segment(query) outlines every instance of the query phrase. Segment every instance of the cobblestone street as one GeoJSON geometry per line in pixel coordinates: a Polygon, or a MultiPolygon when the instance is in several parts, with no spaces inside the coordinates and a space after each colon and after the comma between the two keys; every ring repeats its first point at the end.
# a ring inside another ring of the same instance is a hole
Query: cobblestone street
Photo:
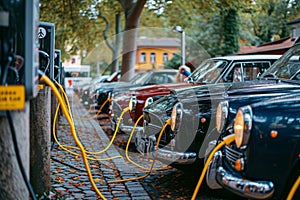
{"type": "MultiPolygon", "coordinates": [[[[89,155],[89,163],[95,184],[104,197],[108,199],[187,199],[191,199],[193,193],[198,180],[199,174],[197,171],[187,174],[175,168],[168,167],[157,161],[152,169],[157,169],[166,168],[163,170],[154,170],[147,176],[138,180],[123,181],[119,182],[120,180],[135,179],[146,175],[149,171],[152,161],[145,158],[131,149],[128,153],[131,160],[145,168],[138,167],[133,164],[126,158],[125,149],[125,145],[122,141],[122,135],[118,135],[111,146],[109,147],[110,139],[113,134],[107,119],[103,118],[99,121],[96,120],[96,116],[92,116],[79,102],[74,101],[71,107],[78,137],[85,148],[89,155]]],[[[57,138],[60,144],[73,153],[72,154],[64,150],[57,144],[53,144],[51,155],[51,173],[52,199],[100,199],[93,188],[88,176],[81,156],[81,152],[71,147],[76,145],[67,122],[64,117],[60,117],[57,127],[57,138]],[[76,153],[79,155],[72,155],[76,153]]],[[[204,185],[202,185],[198,194],[197,199],[209,200],[226,199],[234,199],[235,197],[221,191],[214,191],[213,193],[204,185]]]]}

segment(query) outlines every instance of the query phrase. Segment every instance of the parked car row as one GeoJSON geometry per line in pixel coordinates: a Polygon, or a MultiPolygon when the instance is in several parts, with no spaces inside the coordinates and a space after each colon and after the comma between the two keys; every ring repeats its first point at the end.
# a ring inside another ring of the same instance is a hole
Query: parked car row
{"type": "Polygon", "coordinates": [[[91,97],[89,102],[88,105],[92,105],[97,109],[101,108],[101,107],[105,102],[105,105],[103,106],[101,111],[104,113],[110,113],[110,103],[106,101],[110,97],[126,91],[130,88],[136,88],[144,86],[167,83],[174,83],[175,81],[175,76],[178,70],[172,69],[165,69],[163,70],[155,70],[144,72],[139,73],[134,76],[129,82],[120,81],[112,83],[103,83],[98,85],[95,89],[90,92],[90,97],[91,97]]]}
{"type": "MultiPolygon", "coordinates": [[[[162,84],[158,84],[146,87],[134,88],[130,89],[127,91],[118,95],[114,95],[112,107],[113,124],[117,122],[123,109],[128,106],[128,103],[131,97],[133,104],[133,109],[128,113],[123,116],[123,120],[120,126],[120,130],[127,133],[130,133],[136,121],[143,113],[142,109],[143,109],[146,103],[152,102],[164,96],[170,94],[171,89],[181,89],[199,85],[215,84],[220,83],[244,82],[256,79],[276,61],[281,55],[245,55],[243,56],[231,56],[210,58],[202,62],[198,68],[188,77],[184,83],[162,84]]],[[[143,128],[143,123],[142,121],[138,124],[137,131],[141,131],[143,128]]]]}
{"type": "MultiPolygon", "coordinates": [[[[130,133],[138,119],[143,115],[143,119],[139,122],[135,132],[134,141],[137,151],[150,158],[157,159],[166,164],[184,170],[202,170],[205,162],[209,162],[206,178],[208,186],[212,189],[227,189],[245,198],[264,199],[270,198],[279,199],[285,199],[290,189],[300,175],[300,119],[297,115],[300,110],[300,44],[297,44],[282,56],[278,55],[258,55],[217,57],[206,60],[186,79],[185,83],[174,83],[175,70],[163,71],[163,70],[140,73],[129,83],[118,82],[112,83],[104,83],[92,93],[90,104],[96,103],[98,110],[108,98],[112,96],[112,103],[105,106],[103,111],[111,115],[113,124],[119,120],[123,110],[130,105],[131,110],[123,116],[122,123],[119,131],[130,133]],[[215,153],[212,160],[207,160],[214,147],[221,142],[224,136],[235,134],[235,142],[225,146],[215,153]],[[155,79],[165,81],[152,81],[154,76],[160,73],[165,78],[155,79]]],[[[299,190],[294,196],[300,198],[299,190]]]]}

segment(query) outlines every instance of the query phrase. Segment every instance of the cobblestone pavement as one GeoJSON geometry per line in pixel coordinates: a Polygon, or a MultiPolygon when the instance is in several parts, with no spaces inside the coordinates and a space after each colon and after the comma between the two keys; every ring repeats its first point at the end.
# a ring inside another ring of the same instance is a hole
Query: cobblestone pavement
{"type": "MultiPolygon", "coordinates": [[[[77,134],[86,151],[91,152],[98,152],[98,154],[89,154],[94,160],[89,160],[89,164],[93,177],[94,182],[105,198],[110,199],[137,199],[191,199],[195,187],[199,176],[196,171],[190,174],[186,174],[179,170],[169,167],[164,170],[151,171],[150,175],[138,180],[119,182],[114,181],[141,177],[147,174],[151,165],[151,161],[130,149],[128,152],[129,158],[148,170],[142,169],[129,162],[125,155],[125,146],[122,140],[122,136],[118,135],[111,146],[107,148],[113,133],[105,116],[98,120],[83,107],[78,101],[74,101],[71,106],[77,134]],[[107,158],[118,157],[110,160],[95,160],[96,159],[109,159],[107,158]],[[100,154],[104,149],[108,150],[100,154]]],[[[64,150],[56,144],[53,145],[51,153],[51,189],[52,187],[51,199],[101,199],[94,190],[87,175],[80,152],[69,146],[77,146],[71,133],[70,127],[64,117],[61,117],[57,123],[57,136],[59,143],[69,150],[79,155],[74,155],[64,150]]],[[[211,191],[205,185],[200,188],[197,198],[203,200],[234,199],[235,197],[223,191],[211,191]]],[[[154,166],[154,169],[167,167],[157,161],[154,166]]]]}

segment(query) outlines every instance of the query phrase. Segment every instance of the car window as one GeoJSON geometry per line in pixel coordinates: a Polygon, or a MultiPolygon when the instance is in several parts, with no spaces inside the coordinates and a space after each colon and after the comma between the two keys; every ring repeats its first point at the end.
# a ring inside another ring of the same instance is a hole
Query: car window
{"type": "Polygon", "coordinates": [[[223,81],[228,82],[240,82],[254,80],[256,79],[271,66],[271,63],[266,61],[267,62],[242,62],[236,63],[234,64],[232,69],[223,79],[223,81]]]}
{"type": "Polygon", "coordinates": [[[234,63],[232,69],[229,73],[220,80],[222,82],[241,82],[242,80],[242,72],[243,74],[242,70],[241,63],[234,63]]]}
{"type": "Polygon", "coordinates": [[[191,74],[189,80],[191,80],[194,82],[199,82],[210,83],[214,82],[217,77],[219,77],[219,76],[223,70],[223,69],[228,63],[227,61],[223,60],[215,60],[211,59],[204,62],[191,74]]]}
{"type": "Polygon", "coordinates": [[[242,65],[243,71],[243,77],[244,81],[248,81],[257,79],[257,78],[271,66],[271,63],[269,62],[251,62],[247,63],[243,63],[242,65]]]}
{"type": "Polygon", "coordinates": [[[300,61],[300,49],[298,48],[292,48],[286,52],[285,55],[286,56],[281,56],[271,67],[262,74],[261,78],[266,78],[270,77],[286,79],[286,78],[291,79],[292,79],[299,70],[300,68],[299,69],[300,66],[298,65],[300,61]]]}
{"type": "Polygon", "coordinates": [[[135,84],[139,85],[137,84],[139,84],[143,85],[145,81],[146,80],[150,78],[148,77],[150,77],[152,73],[150,72],[146,72],[138,74],[130,81],[130,83],[135,84]]]}
{"type": "Polygon", "coordinates": [[[173,74],[166,74],[167,79],[167,83],[174,83],[175,81],[175,75],[173,74]]]}
{"type": "Polygon", "coordinates": [[[277,77],[280,78],[289,79],[296,76],[294,75],[297,74],[297,73],[300,69],[300,63],[288,63],[285,68],[281,68],[276,74],[277,77]]]}
{"type": "Polygon", "coordinates": [[[175,82],[175,74],[159,73],[155,73],[157,74],[153,74],[153,75],[149,81],[148,84],[159,84],[168,83],[175,82]]]}

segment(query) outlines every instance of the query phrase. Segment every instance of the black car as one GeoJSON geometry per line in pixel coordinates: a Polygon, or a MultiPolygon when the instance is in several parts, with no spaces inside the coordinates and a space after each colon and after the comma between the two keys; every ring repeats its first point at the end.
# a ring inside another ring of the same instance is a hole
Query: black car
{"type": "MultiPolygon", "coordinates": [[[[118,95],[114,95],[112,106],[113,123],[117,122],[120,118],[120,116],[124,108],[128,106],[131,98],[134,103],[133,110],[123,115],[122,122],[119,127],[119,130],[130,133],[136,121],[143,114],[142,110],[147,101],[151,102],[165,95],[168,95],[172,89],[178,88],[182,88],[207,84],[214,84],[226,82],[242,82],[256,79],[276,61],[281,55],[231,55],[229,56],[223,56],[206,59],[202,62],[184,82],[177,83],[161,84],[141,87],[132,89],[118,95]]],[[[135,129],[141,130],[143,125],[142,120],[135,129]]]]}
{"type": "Polygon", "coordinates": [[[205,156],[206,149],[210,141],[217,139],[220,134],[216,131],[215,116],[219,102],[232,99],[249,104],[270,98],[295,92],[300,89],[300,84],[298,70],[300,70],[299,61],[297,57],[293,57],[292,62],[289,55],[297,49],[300,49],[300,45],[297,45],[284,55],[265,72],[261,75],[261,80],[237,83],[210,85],[200,86],[182,90],[174,90],[171,94],[160,99],[148,106],[144,108],[144,131],[136,136],[136,148],[142,153],[149,153],[152,157],[154,151],[156,158],[168,164],[178,167],[188,164],[195,164],[197,160],[202,163],[205,156]],[[165,123],[169,118],[171,123],[166,126],[159,144],[159,149],[155,153],[155,145],[165,123]]]}
{"type": "MultiPolygon", "coordinates": [[[[155,70],[139,73],[134,76],[129,82],[120,81],[112,83],[107,83],[99,84],[98,88],[94,90],[91,94],[92,99],[90,100],[93,100],[89,103],[92,104],[96,103],[96,104],[95,108],[98,109],[105,103],[109,96],[123,92],[129,89],[130,88],[135,88],[148,85],[151,85],[167,83],[171,83],[175,82],[175,76],[178,70],[172,69],[164,69],[162,70],[155,70]]],[[[103,107],[101,111],[105,113],[109,113],[109,109],[110,105],[109,103],[106,103],[104,107],[103,107]]]]}
{"type": "MultiPolygon", "coordinates": [[[[243,197],[257,199],[286,199],[292,186],[296,180],[300,178],[300,120],[299,116],[300,110],[300,92],[295,94],[283,96],[244,106],[238,109],[233,125],[233,132],[235,135],[235,142],[225,146],[220,150],[215,153],[213,159],[207,172],[207,184],[211,189],[225,188],[243,197]]],[[[294,199],[300,199],[300,188],[294,196],[294,199]]],[[[233,133],[229,131],[221,136],[233,133]]],[[[228,130],[232,130],[230,126],[228,130]]]]}

